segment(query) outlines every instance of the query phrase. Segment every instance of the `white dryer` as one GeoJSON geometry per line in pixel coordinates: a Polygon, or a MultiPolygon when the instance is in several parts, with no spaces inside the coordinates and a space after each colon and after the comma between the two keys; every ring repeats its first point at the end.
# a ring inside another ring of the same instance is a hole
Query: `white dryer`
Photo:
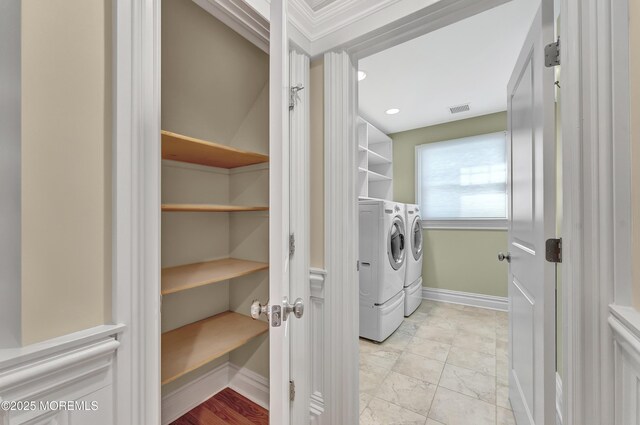
{"type": "Polygon", "coordinates": [[[406,276],[404,285],[405,301],[404,315],[409,316],[419,307],[422,301],[422,278],[423,256],[423,234],[420,210],[418,205],[407,204],[405,207],[408,239],[406,272],[406,276]]]}
{"type": "Polygon", "coordinates": [[[359,314],[360,336],[377,341],[383,341],[399,327],[404,317],[404,287],[407,253],[405,209],[403,204],[381,200],[361,200],[359,204],[359,272],[360,306],[359,314]]]}

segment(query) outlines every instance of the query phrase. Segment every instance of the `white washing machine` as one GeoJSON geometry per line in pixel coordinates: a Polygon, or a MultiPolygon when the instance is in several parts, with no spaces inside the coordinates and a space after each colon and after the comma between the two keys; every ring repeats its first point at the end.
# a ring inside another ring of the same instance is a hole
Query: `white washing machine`
{"type": "Polygon", "coordinates": [[[419,307],[422,301],[422,278],[423,256],[423,235],[420,210],[418,205],[407,204],[405,207],[406,212],[407,234],[408,241],[407,246],[406,276],[404,286],[405,300],[404,315],[409,316],[419,307]]]}
{"type": "Polygon", "coordinates": [[[377,341],[383,341],[399,327],[404,318],[404,285],[406,269],[407,250],[405,212],[404,204],[381,200],[360,200],[359,205],[359,273],[360,307],[359,314],[360,336],[377,341]]]}

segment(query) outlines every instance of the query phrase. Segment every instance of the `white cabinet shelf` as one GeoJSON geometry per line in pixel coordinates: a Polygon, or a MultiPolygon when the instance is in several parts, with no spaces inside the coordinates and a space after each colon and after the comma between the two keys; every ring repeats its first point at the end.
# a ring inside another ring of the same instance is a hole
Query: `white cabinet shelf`
{"type": "Polygon", "coordinates": [[[389,177],[369,170],[368,173],[368,178],[370,182],[387,181],[391,181],[393,177],[389,177]]]}
{"type": "Polygon", "coordinates": [[[392,164],[392,160],[381,155],[371,150],[367,150],[368,152],[368,163],[371,165],[392,164]]]}
{"type": "Polygon", "coordinates": [[[358,193],[360,198],[375,198],[392,200],[393,196],[393,159],[392,139],[362,118],[358,118],[358,162],[359,170],[358,193]]]}

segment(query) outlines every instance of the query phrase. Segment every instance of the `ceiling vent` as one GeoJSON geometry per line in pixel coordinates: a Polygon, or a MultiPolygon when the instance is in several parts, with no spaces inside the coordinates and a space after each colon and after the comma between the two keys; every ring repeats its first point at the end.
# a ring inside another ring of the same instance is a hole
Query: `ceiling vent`
{"type": "Polygon", "coordinates": [[[466,104],[455,106],[449,107],[451,114],[456,114],[469,111],[470,109],[470,107],[468,103],[466,104]]]}

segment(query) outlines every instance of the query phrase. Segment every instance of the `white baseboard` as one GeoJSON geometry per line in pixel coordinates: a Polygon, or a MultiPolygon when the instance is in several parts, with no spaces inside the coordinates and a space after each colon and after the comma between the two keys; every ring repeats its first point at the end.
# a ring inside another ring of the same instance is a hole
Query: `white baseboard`
{"type": "Polygon", "coordinates": [[[165,425],[170,423],[219,392],[228,386],[229,378],[229,366],[228,362],[219,366],[206,374],[166,395],[162,399],[162,424],[165,425]]]}
{"type": "Polygon", "coordinates": [[[505,297],[501,297],[456,291],[434,288],[430,288],[424,287],[422,291],[423,299],[459,304],[477,307],[502,311],[508,311],[508,299],[505,297]]]}
{"type": "Polygon", "coordinates": [[[556,425],[562,425],[563,423],[562,411],[563,399],[562,381],[560,375],[556,372],[556,425]]]}
{"type": "Polygon", "coordinates": [[[162,425],[167,425],[210,398],[225,388],[230,388],[257,404],[267,409],[269,408],[269,383],[267,379],[245,368],[242,368],[227,362],[195,380],[188,383],[166,395],[162,399],[162,425]]]}
{"type": "Polygon", "coordinates": [[[242,395],[248,399],[266,409],[269,409],[269,381],[264,377],[256,373],[245,368],[240,368],[233,364],[229,364],[229,387],[242,395]]]}

